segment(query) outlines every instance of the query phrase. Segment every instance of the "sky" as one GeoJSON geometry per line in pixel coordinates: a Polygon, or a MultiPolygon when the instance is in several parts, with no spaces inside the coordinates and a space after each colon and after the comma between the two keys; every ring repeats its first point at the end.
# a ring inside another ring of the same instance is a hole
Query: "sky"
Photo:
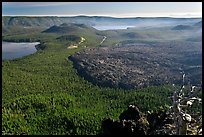
{"type": "Polygon", "coordinates": [[[104,16],[119,17],[117,18],[124,17],[186,17],[184,18],[193,17],[202,17],[202,2],[2,2],[2,16],[6,16],[10,15],[11,16],[76,16],[80,15],[93,16],[104,16]]]}

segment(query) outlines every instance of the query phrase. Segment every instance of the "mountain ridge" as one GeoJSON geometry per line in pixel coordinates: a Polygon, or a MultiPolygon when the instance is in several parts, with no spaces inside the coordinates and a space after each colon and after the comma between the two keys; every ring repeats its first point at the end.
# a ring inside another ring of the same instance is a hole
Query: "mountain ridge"
{"type": "MultiPolygon", "coordinates": [[[[14,25],[21,26],[40,26],[48,28],[54,25],[59,25],[63,23],[75,23],[88,24],[93,26],[96,25],[101,25],[116,24],[120,25],[122,24],[126,24],[137,25],[138,22],[149,21],[155,22],[155,20],[165,23],[171,21],[175,22],[175,21],[180,23],[180,24],[184,22],[191,23],[196,23],[202,20],[202,18],[182,18],[162,17],[138,17],[118,18],[114,17],[96,16],[77,16],[67,17],[47,16],[38,16],[34,17],[30,16],[2,16],[2,26],[6,27],[11,26],[16,26],[14,25]]],[[[175,24],[179,25],[178,23],[175,24]]]]}

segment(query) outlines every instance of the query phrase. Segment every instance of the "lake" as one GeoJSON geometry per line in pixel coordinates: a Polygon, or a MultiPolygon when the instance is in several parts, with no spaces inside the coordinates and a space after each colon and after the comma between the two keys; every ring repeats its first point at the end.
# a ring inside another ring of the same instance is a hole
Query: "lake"
{"type": "Polygon", "coordinates": [[[113,26],[109,25],[110,26],[106,25],[108,26],[91,26],[98,30],[112,30],[123,29],[132,28],[136,26],[134,26],[120,25],[115,26],[117,25],[111,25],[113,26]]]}
{"type": "Polygon", "coordinates": [[[39,44],[40,44],[39,42],[25,43],[21,43],[7,42],[3,42],[2,40],[2,60],[6,59],[10,60],[18,58],[31,54],[35,53],[38,50],[34,47],[39,44]]]}

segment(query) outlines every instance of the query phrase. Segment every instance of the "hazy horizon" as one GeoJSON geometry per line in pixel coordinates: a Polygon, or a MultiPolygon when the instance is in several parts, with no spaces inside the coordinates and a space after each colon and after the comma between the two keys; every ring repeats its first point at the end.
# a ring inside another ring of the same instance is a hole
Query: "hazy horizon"
{"type": "Polygon", "coordinates": [[[2,2],[2,16],[56,16],[60,17],[75,16],[101,16],[119,18],[145,17],[162,17],[185,18],[202,18],[202,2],[2,2]]]}
{"type": "Polygon", "coordinates": [[[139,16],[123,17],[108,16],[102,15],[2,15],[2,17],[7,17],[5,16],[10,17],[77,17],[81,16],[90,17],[104,17],[119,18],[203,18],[201,17],[180,17],[164,16],[139,16]]]}

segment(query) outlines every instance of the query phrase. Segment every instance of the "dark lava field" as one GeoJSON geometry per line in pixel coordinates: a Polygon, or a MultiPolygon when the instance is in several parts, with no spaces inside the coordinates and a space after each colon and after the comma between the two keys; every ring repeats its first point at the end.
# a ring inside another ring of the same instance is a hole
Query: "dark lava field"
{"type": "Polygon", "coordinates": [[[69,57],[74,63],[75,68],[77,69],[79,74],[89,81],[100,86],[105,86],[109,87],[129,89],[134,88],[139,88],[153,85],[157,85],[179,83],[182,81],[182,74],[185,73],[191,81],[190,80],[191,84],[199,85],[198,81],[201,80],[201,73],[202,65],[201,67],[202,57],[202,44],[199,42],[179,42],[174,41],[174,42],[145,43],[130,43],[126,42],[115,45],[117,46],[107,47],[106,46],[95,48],[91,48],[80,51],[69,57]]]}

